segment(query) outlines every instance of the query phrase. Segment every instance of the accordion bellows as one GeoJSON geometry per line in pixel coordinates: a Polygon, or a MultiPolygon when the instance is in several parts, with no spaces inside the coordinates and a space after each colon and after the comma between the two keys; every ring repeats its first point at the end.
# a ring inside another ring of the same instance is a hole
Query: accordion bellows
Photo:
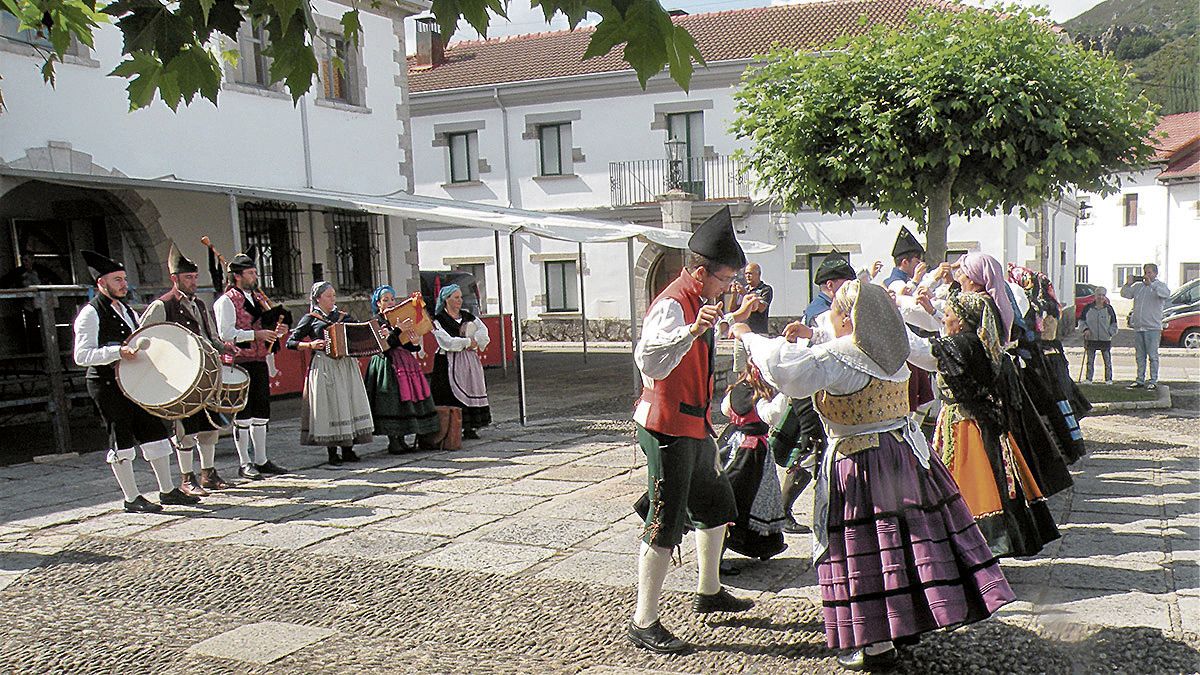
{"type": "Polygon", "coordinates": [[[384,352],[387,346],[378,321],[373,319],[366,322],[358,323],[335,323],[328,326],[325,344],[325,353],[329,356],[334,358],[370,356],[384,352]]]}

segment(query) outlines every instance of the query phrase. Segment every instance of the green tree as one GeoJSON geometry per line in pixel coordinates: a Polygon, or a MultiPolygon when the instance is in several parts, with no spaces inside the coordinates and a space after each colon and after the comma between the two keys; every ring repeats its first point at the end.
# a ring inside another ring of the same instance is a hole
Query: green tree
{"type": "Polygon", "coordinates": [[[929,262],[940,262],[945,254],[949,215],[977,216],[998,210],[1026,209],[1063,194],[1072,186],[1109,193],[1117,187],[1113,172],[1150,159],[1156,117],[1148,100],[1127,87],[1125,72],[1111,60],[1074,45],[1042,21],[1044,14],[1009,5],[985,10],[915,10],[901,27],[876,26],[862,36],[842,38],[818,53],[774,51],[761,67],[749,71],[736,98],[737,116],[732,130],[751,144],[745,154],[760,186],[780,198],[786,208],[814,207],[823,212],[846,214],[863,207],[914,219],[927,234],[929,262]]]}
{"type": "MultiPolygon", "coordinates": [[[[37,31],[53,45],[44,51],[43,79],[54,84],[54,69],[75,39],[91,47],[94,31],[103,23],[113,20],[123,33],[125,58],[111,74],[127,78],[131,110],[149,105],[157,94],[173,110],[182,102],[191,103],[197,94],[216,103],[221,77],[221,58],[236,59],[236,52],[221,54],[216,37],[221,34],[235,40],[243,21],[266,29],[269,42],[263,53],[273,59],[269,75],[272,83],[282,82],[295,101],[311,88],[319,66],[313,50],[318,36],[312,6],[305,0],[114,0],[106,5],[103,0],[0,0],[0,9],[18,17],[22,28],[37,31]]],[[[603,56],[623,44],[623,56],[636,73],[643,87],[650,78],[668,67],[671,78],[687,90],[695,64],[704,62],[691,36],[673,21],[657,0],[533,0],[548,19],[562,13],[574,29],[589,13],[600,17],[584,58],[603,56]]],[[[484,36],[493,15],[504,17],[508,0],[433,0],[432,11],[446,40],[463,20],[484,36]]],[[[340,19],[347,41],[356,45],[361,29],[360,7],[382,8],[394,0],[364,0],[344,12],[340,19]]]]}

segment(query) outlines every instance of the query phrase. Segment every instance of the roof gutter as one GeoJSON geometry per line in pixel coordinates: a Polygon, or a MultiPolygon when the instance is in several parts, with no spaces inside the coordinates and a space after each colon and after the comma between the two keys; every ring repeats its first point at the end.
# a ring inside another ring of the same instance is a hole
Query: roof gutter
{"type": "Polygon", "coordinates": [[[512,177],[509,128],[508,111],[501,99],[498,87],[493,87],[493,97],[497,106],[501,111],[505,178],[506,194],[508,202],[507,205],[510,208],[514,207],[515,201],[514,197],[515,193],[512,177]]]}

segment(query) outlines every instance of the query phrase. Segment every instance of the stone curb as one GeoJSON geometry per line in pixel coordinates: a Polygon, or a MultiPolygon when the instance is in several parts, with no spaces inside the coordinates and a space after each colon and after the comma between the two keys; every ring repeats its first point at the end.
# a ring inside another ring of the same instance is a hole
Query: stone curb
{"type": "Polygon", "coordinates": [[[1121,411],[1130,410],[1167,409],[1172,407],[1170,388],[1166,385],[1160,384],[1158,388],[1158,398],[1153,401],[1102,402],[1093,404],[1093,408],[1088,415],[1100,415],[1109,414],[1121,411]]]}

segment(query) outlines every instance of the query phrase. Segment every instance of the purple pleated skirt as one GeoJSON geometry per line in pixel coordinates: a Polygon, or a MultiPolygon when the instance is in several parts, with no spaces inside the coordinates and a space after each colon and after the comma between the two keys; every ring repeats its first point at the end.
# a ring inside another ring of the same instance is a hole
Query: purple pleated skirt
{"type": "Polygon", "coordinates": [[[880,447],[836,459],[830,482],[828,553],[817,565],[828,646],[835,649],[852,649],[887,640],[905,640],[928,631],[983,620],[1015,597],[948,471],[936,456],[930,458],[928,470],[923,469],[907,444],[888,434],[880,434],[880,447]]]}

